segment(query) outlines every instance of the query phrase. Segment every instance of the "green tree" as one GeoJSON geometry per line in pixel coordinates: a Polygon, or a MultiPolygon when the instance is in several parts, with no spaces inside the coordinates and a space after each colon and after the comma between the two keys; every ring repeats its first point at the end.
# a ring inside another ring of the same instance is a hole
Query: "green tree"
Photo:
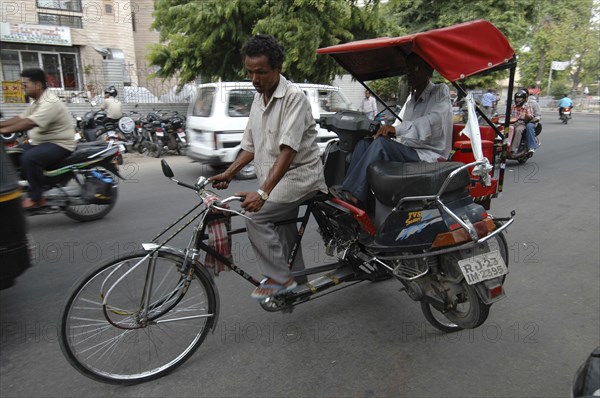
{"type": "MultiPolygon", "coordinates": [[[[516,52],[526,42],[528,27],[533,19],[537,0],[521,0],[517,2],[513,0],[478,0],[467,2],[462,2],[454,0],[391,0],[382,6],[381,13],[385,21],[383,27],[385,35],[396,36],[427,31],[433,29],[445,27],[460,23],[481,19],[489,20],[506,36],[516,52]]],[[[479,88],[494,88],[497,81],[508,76],[507,72],[497,72],[486,76],[468,78],[462,85],[468,89],[479,88]]],[[[371,83],[376,87],[381,87],[387,90],[385,95],[390,95],[389,90],[393,91],[393,82],[381,83],[371,83]]],[[[405,92],[403,85],[403,79],[396,79],[397,85],[396,92],[405,92]]],[[[444,80],[436,75],[433,80],[444,80]]],[[[457,58],[456,62],[461,62],[457,58]]]]}
{"type": "Polygon", "coordinates": [[[599,2],[592,0],[578,0],[569,3],[568,8],[561,4],[549,2],[540,2],[537,14],[539,19],[532,25],[530,40],[527,44],[528,51],[524,52],[520,60],[521,82],[538,82],[543,87],[547,87],[550,69],[552,61],[567,61],[571,63],[570,67],[564,71],[552,71],[552,86],[558,90],[552,89],[552,93],[563,94],[559,87],[568,86],[568,91],[574,90],[583,82],[588,85],[596,81],[599,68],[599,44],[599,28],[597,19],[599,2]]]}
{"type": "Polygon", "coordinates": [[[245,75],[240,50],[244,42],[255,33],[266,33],[274,35],[286,48],[286,58],[282,72],[289,78],[296,81],[329,82],[334,75],[342,72],[330,57],[317,56],[315,49],[322,47],[376,35],[379,0],[368,1],[360,8],[355,0],[281,0],[277,1],[257,0],[213,0],[193,2],[178,0],[155,0],[154,28],[160,30],[160,43],[152,47],[148,57],[151,64],[161,67],[155,74],[163,79],[178,76],[181,84],[196,79],[200,74],[208,80],[220,78],[226,80],[237,80],[245,75]]]}
{"type": "Polygon", "coordinates": [[[151,47],[148,57],[150,63],[160,68],[154,75],[163,78],[179,77],[180,85],[195,79],[201,75],[209,80],[219,76],[225,79],[238,79],[241,75],[240,48],[249,37],[256,22],[263,17],[261,9],[264,1],[256,0],[216,0],[190,2],[182,0],[156,0],[154,15],[155,19],[152,27],[160,32],[160,43],[151,47]]]}

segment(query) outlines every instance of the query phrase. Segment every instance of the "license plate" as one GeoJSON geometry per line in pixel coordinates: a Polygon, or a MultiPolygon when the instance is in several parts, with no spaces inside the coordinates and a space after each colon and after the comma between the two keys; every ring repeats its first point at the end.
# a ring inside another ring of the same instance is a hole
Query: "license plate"
{"type": "Polygon", "coordinates": [[[163,137],[164,135],[162,131],[156,131],[156,135],[160,137],[163,137]]]}
{"type": "Polygon", "coordinates": [[[177,133],[180,138],[184,138],[186,136],[185,132],[179,132],[177,133]]]}
{"type": "Polygon", "coordinates": [[[498,250],[496,250],[457,261],[466,281],[470,285],[475,284],[480,282],[498,277],[508,273],[507,267],[498,250]]]}

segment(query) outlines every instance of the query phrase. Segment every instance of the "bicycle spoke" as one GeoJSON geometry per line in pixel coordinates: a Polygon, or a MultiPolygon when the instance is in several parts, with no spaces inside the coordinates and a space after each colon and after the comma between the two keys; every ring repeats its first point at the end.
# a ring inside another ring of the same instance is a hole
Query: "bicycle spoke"
{"type": "Polygon", "coordinates": [[[63,313],[64,323],[61,328],[61,347],[76,368],[96,380],[128,383],[133,381],[156,377],[185,361],[199,346],[214,323],[216,307],[213,294],[210,280],[196,272],[189,285],[181,271],[181,257],[162,253],[157,254],[147,318],[148,323],[142,323],[142,310],[140,306],[149,258],[140,263],[147,252],[103,265],[83,281],[69,301],[63,313]],[[100,297],[101,289],[111,292],[103,301],[100,297]]]}

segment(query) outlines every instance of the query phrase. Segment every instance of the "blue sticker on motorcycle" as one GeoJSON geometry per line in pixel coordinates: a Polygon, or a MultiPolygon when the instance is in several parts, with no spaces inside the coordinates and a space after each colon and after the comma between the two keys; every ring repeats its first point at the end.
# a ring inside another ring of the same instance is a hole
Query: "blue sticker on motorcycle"
{"type": "Polygon", "coordinates": [[[421,218],[420,222],[411,225],[401,230],[395,241],[407,239],[413,235],[422,231],[428,226],[434,223],[438,220],[438,217],[433,218],[439,213],[435,210],[429,210],[425,211],[422,211],[421,218]]]}

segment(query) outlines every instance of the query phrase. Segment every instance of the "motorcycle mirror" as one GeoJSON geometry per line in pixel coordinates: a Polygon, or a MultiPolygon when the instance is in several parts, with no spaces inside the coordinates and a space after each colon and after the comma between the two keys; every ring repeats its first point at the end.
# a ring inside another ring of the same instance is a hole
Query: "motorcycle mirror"
{"type": "Polygon", "coordinates": [[[161,159],[161,167],[164,175],[169,178],[173,178],[174,176],[174,174],[172,170],[165,159],[161,159]]]}

